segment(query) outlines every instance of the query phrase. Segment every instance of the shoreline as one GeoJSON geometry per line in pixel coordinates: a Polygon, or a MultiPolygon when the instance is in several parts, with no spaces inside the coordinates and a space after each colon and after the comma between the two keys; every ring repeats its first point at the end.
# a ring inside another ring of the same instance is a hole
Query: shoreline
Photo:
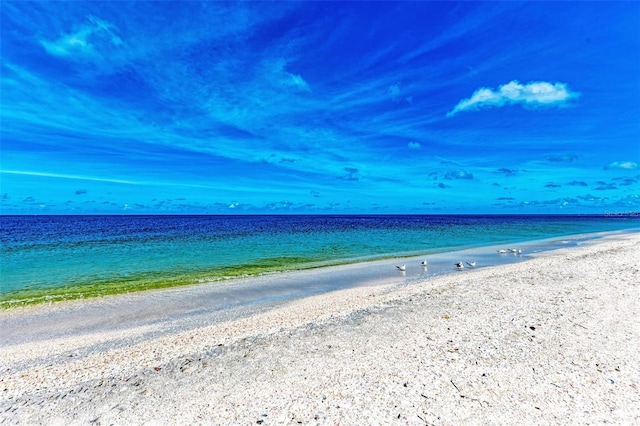
{"type": "Polygon", "coordinates": [[[610,422],[629,425],[640,421],[640,331],[636,325],[640,313],[639,234],[631,233],[600,238],[578,246],[540,253],[525,262],[481,268],[410,283],[351,288],[294,300],[240,317],[135,342],[126,334],[152,330],[130,330],[67,336],[0,347],[2,363],[0,417],[9,423],[111,423],[244,424],[333,424],[374,423],[428,424],[490,423],[497,424],[610,422]]]}
{"type": "MultiPolygon", "coordinates": [[[[388,263],[405,259],[411,261],[420,258],[470,252],[484,252],[489,253],[498,248],[514,246],[522,246],[527,247],[526,256],[542,251],[557,250],[561,245],[552,246],[552,243],[565,240],[580,242],[612,236],[639,233],[640,228],[626,228],[612,231],[600,231],[585,233],[560,235],[548,238],[529,240],[520,240],[503,244],[475,245],[460,247],[454,247],[450,250],[440,250],[429,252],[415,251],[390,255],[348,259],[338,263],[314,266],[297,269],[269,272],[254,275],[240,276],[221,279],[207,280],[195,283],[172,285],[164,287],[143,289],[136,289],[121,292],[74,297],[57,300],[44,300],[33,303],[29,301],[25,302],[21,300],[15,303],[10,299],[0,302],[7,305],[0,308],[0,321],[4,314],[24,310],[40,309],[55,306],[69,306],[122,297],[128,297],[134,295],[152,294],[156,292],[169,292],[175,290],[195,288],[200,286],[233,284],[256,280],[263,278],[286,276],[292,274],[362,266],[388,263]]],[[[432,277],[442,273],[428,275],[432,277]]],[[[68,287],[59,287],[63,289],[68,287]]]]}
{"type": "MultiPolygon", "coordinates": [[[[431,256],[454,252],[481,249],[497,246],[497,244],[478,243],[444,248],[433,248],[422,251],[418,250],[361,257],[338,259],[328,261],[305,263],[292,268],[283,270],[266,268],[261,272],[252,272],[226,276],[220,271],[213,273],[207,278],[190,279],[186,280],[185,276],[178,274],[152,278],[138,282],[136,279],[126,284],[119,278],[112,282],[105,278],[94,282],[61,286],[57,287],[15,290],[7,293],[0,293],[0,312],[22,307],[44,305],[55,303],[67,303],[71,301],[82,301],[145,292],[183,288],[204,284],[212,285],[271,276],[304,271],[320,270],[363,263],[371,263],[403,258],[410,258],[418,256],[431,256]],[[131,282],[136,282],[131,287],[131,282]]],[[[584,234],[563,234],[541,239],[526,239],[518,238],[499,244],[505,246],[540,243],[583,235],[601,235],[640,232],[640,228],[634,227],[607,231],[597,231],[584,234]]],[[[260,269],[252,265],[245,265],[247,270],[256,271],[260,269]]]]}
{"type": "Polygon", "coordinates": [[[480,261],[475,270],[481,270],[488,267],[523,262],[546,253],[609,239],[623,238],[628,235],[640,235],[635,231],[621,230],[582,234],[530,241],[520,245],[525,251],[523,256],[510,254],[500,255],[495,252],[505,246],[486,246],[430,255],[428,270],[418,266],[425,256],[388,259],[326,267],[312,270],[294,271],[222,282],[206,283],[52,303],[23,306],[0,310],[0,326],[4,331],[0,336],[0,347],[33,341],[64,337],[69,334],[80,336],[98,333],[124,334],[130,337],[130,342],[139,342],[212,324],[245,317],[279,307],[292,301],[353,288],[382,286],[392,288],[398,288],[449,275],[469,272],[470,268],[458,272],[453,264],[464,259],[480,261]],[[407,272],[398,272],[395,265],[407,262],[407,272]]]}
{"type": "Polygon", "coordinates": [[[137,333],[139,340],[155,338],[162,334],[176,333],[200,326],[243,317],[271,309],[298,299],[359,287],[381,286],[398,287],[413,285],[418,282],[458,273],[453,264],[464,259],[480,261],[476,269],[522,262],[549,252],[602,240],[638,234],[639,229],[631,229],[570,235],[529,241],[516,245],[524,249],[524,255],[496,254],[497,249],[506,247],[501,245],[482,246],[428,255],[429,265],[427,269],[417,266],[426,256],[398,257],[305,270],[290,271],[218,282],[204,283],[97,297],[14,307],[0,310],[0,326],[4,331],[0,336],[0,347],[23,342],[61,337],[71,333],[79,336],[92,333],[126,333],[133,329],[144,330],[137,333]],[[407,263],[407,271],[399,273],[394,265],[407,263]]]}

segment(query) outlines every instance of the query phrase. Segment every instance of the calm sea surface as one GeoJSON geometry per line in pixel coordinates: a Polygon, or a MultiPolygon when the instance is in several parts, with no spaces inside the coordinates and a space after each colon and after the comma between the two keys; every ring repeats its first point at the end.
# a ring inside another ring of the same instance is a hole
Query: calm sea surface
{"type": "Polygon", "coordinates": [[[242,276],[414,254],[426,254],[487,245],[520,242],[574,234],[635,228],[640,225],[638,217],[570,216],[432,216],[428,215],[320,216],[0,216],[0,303],[6,305],[9,300],[63,299],[185,284],[242,276]]]}

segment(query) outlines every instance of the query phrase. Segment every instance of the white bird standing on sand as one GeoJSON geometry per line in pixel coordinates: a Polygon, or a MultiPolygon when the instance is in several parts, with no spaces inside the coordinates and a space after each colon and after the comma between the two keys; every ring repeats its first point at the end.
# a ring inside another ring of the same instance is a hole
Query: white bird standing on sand
{"type": "Polygon", "coordinates": [[[406,271],[406,265],[404,264],[400,266],[396,266],[396,268],[400,271],[404,271],[402,272],[406,271]]]}
{"type": "Polygon", "coordinates": [[[425,260],[422,261],[421,264],[423,267],[427,267],[428,262],[426,258],[425,260]]]}
{"type": "Polygon", "coordinates": [[[462,261],[459,262],[454,265],[460,270],[464,268],[464,265],[462,261]]]}
{"type": "Polygon", "coordinates": [[[467,262],[465,263],[471,267],[471,268],[475,268],[476,265],[476,261],[472,261],[474,262],[467,262]]]}

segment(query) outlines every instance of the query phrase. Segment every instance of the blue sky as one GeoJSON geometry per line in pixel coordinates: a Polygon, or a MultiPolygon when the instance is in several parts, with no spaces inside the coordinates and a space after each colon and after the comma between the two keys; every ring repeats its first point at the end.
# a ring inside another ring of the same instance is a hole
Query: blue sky
{"type": "Polygon", "coordinates": [[[3,214],[346,213],[602,213],[640,211],[640,2],[177,2],[1,2],[1,205],[3,214]]]}

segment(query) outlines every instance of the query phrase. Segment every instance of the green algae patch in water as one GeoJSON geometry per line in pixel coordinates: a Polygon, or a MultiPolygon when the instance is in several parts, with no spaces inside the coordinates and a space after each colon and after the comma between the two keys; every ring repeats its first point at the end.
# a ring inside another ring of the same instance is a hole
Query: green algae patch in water
{"type": "Polygon", "coordinates": [[[318,266],[318,260],[300,257],[272,257],[274,258],[261,259],[251,263],[231,265],[203,271],[196,271],[150,272],[98,278],[55,287],[26,289],[0,294],[0,309],[6,309],[23,306],[99,297],[197,284],[212,283],[218,281],[255,276],[272,273],[313,268],[318,266]]]}

